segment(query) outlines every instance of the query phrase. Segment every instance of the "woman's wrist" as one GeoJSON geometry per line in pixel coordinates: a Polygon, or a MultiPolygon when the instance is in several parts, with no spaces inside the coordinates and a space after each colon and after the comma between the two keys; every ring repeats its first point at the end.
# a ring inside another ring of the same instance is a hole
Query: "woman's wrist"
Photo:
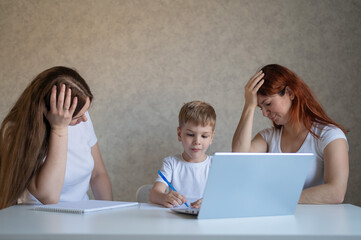
{"type": "Polygon", "coordinates": [[[244,109],[243,107],[242,117],[245,117],[249,115],[254,115],[256,107],[257,106],[248,105],[250,104],[245,104],[244,109]]]}
{"type": "Polygon", "coordinates": [[[50,133],[52,133],[58,136],[59,137],[63,137],[68,135],[68,127],[51,127],[50,133]]]}
{"type": "Polygon", "coordinates": [[[244,109],[254,109],[252,110],[256,109],[257,105],[257,104],[250,103],[246,101],[244,107],[244,109]]]}

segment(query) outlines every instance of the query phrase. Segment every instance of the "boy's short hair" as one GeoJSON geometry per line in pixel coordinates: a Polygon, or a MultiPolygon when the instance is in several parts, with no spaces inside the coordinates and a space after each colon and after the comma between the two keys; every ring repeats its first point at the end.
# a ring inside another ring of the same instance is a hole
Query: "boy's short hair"
{"type": "Polygon", "coordinates": [[[205,102],[199,101],[190,101],[192,102],[185,103],[180,110],[179,115],[179,127],[181,128],[188,122],[192,122],[198,125],[206,126],[207,125],[211,125],[214,131],[215,127],[216,121],[216,114],[214,108],[209,104],[205,102]]]}

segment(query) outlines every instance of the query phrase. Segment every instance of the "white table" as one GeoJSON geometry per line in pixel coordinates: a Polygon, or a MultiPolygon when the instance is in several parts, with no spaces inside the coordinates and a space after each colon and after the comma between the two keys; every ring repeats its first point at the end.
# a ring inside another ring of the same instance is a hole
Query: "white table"
{"type": "Polygon", "coordinates": [[[105,239],[200,239],[361,239],[361,208],[347,204],[340,205],[298,205],[294,215],[284,216],[205,220],[197,220],[195,217],[174,213],[169,210],[143,209],[137,206],[80,215],[76,214],[44,212],[31,210],[32,206],[14,206],[0,211],[0,239],[105,239]]]}

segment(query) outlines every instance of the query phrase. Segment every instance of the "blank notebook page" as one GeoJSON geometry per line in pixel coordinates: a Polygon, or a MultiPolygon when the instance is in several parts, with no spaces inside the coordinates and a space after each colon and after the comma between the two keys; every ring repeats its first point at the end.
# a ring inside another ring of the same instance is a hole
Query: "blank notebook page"
{"type": "Polygon", "coordinates": [[[79,214],[85,213],[99,211],[125,207],[134,206],[139,204],[136,202],[129,202],[113,201],[91,200],[84,200],[86,201],[70,202],[61,202],[56,204],[44,205],[35,207],[34,210],[45,211],[56,212],[77,213],[81,213],[79,214]]]}

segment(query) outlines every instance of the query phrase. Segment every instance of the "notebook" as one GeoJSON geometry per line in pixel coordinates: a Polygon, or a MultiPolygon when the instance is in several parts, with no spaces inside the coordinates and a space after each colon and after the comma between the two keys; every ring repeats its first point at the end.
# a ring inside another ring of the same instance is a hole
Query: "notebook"
{"type": "Polygon", "coordinates": [[[201,207],[200,209],[186,208],[177,208],[171,209],[176,212],[197,215],[199,219],[229,218],[248,217],[287,215],[294,214],[311,163],[314,158],[314,154],[302,153],[304,154],[294,153],[215,153],[212,161],[201,207]]]}
{"type": "Polygon", "coordinates": [[[132,206],[138,205],[138,202],[129,202],[113,201],[91,200],[84,200],[86,201],[68,202],[60,202],[56,204],[52,204],[39,206],[35,207],[34,210],[43,211],[56,212],[73,213],[82,214],[86,213],[99,211],[132,206]]]}

